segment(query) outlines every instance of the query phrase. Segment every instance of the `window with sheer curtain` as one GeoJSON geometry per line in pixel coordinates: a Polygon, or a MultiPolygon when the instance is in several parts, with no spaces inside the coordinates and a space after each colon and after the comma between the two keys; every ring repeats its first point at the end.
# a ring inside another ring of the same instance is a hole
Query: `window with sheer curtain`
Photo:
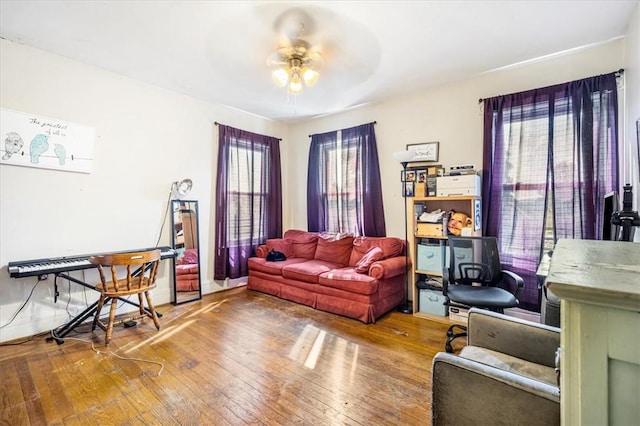
{"type": "Polygon", "coordinates": [[[248,274],[248,258],[254,255],[256,247],[270,238],[276,238],[282,236],[282,206],[279,140],[275,138],[244,131],[227,126],[219,125],[218,179],[216,185],[216,232],[214,262],[214,279],[237,278],[248,274]]]}
{"type": "Polygon", "coordinates": [[[326,231],[371,236],[385,236],[386,232],[383,208],[378,156],[373,122],[347,129],[312,135],[309,159],[308,172],[307,218],[309,231],[318,232],[326,231]]]}
{"type": "Polygon", "coordinates": [[[559,238],[596,239],[602,226],[602,205],[605,194],[618,188],[618,142],[617,133],[618,119],[616,74],[612,73],[557,85],[484,100],[484,149],[483,184],[484,234],[499,238],[501,261],[505,269],[514,271],[525,279],[525,290],[520,299],[522,308],[540,311],[540,294],[536,278],[536,270],[544,251],[550,250],[559,238]]]}

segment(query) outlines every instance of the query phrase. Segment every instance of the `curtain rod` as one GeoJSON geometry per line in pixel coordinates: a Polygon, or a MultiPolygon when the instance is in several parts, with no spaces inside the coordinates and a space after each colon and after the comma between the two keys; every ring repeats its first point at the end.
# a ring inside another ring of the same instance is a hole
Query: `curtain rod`
{"type": "MultiPolygon", "coordinates": [[[[374,121],[369,123],[364,123],[367,124],[372,124],[376,125],[377,123],[377,121],[374,121]]],[[[314,134],[310,134],[309,136],[308,134],[308,137],[312,137],[313,135],[314,134]]]]}
{"type": "MultiPolygon", "coordinates": [[[[624,73],[624,69],[622,68],[620,68],[615,74],[616,78],[618,78],[624,73]]],[[[478,103],[481,103],[485,100],[482,98],[481,97],[478,101],[478,103]]]]}
{"type": "MultiPolygon", "coordinates": [[[[225,125],[216,121],[214,121],[214,123],[216,126],[223,125],[225,125]]],[[[279,141],[282,141],[282,138],[275,138],[279,141]]]]}

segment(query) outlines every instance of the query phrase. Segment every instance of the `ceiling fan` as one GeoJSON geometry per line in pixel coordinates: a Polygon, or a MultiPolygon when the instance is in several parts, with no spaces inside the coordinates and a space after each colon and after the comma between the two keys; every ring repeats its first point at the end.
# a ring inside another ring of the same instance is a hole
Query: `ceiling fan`
{"type": "Polygon", "coordinates": [[[319,70],[324,64],[319,45],[313,46],[306,40],[302,38],[310,28],[313,32],[314,26],[311,16],[299,9],[288,9],[276,20],[275,27],[280,36],[276,50],[267,57],[267,65],[273,69],[272,74],[273,79],[278,87],[287,87],[290,94],[298,94],[302,92],[304,82],[306,86],[310,87],[316,84],[319,78],[319,70]]]}

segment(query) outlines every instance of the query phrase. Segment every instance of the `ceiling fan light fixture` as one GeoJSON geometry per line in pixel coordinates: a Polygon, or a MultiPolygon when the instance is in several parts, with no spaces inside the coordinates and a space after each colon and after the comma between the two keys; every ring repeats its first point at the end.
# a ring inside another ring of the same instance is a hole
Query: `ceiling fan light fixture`
{"type": "Polygon", "coordinates": [[[289,92],[292,94],[297,94],[302,93],[302,79],[300,75],[300,72],[296,70],[297,71],[292,71],[292,72],[289,85],[289,92]]]}
{"type": "Polygon", "coordinates": [[[277,86],[277,87],[281,88],[286,86],[288,82],[289,78],[289,74],[286,70],[282,68],[278,68],[272,72],[272,76],[273,80],[277,86]]]}
{"type": "Polygon", "coordinates": [[[308,87],[311,87],[315,85],[319,79],[319,72],[310,68],[308,68],[304,70],[303,75],[303,79],[305,83],[308,87]]]}
{"type": "Polygon", "coordinates": [[[289,94],[300,94],[303,90],[303,84],[310,88],[317,83],[319,79],[319,74],[318,69],[322,66],[323,62],[320,53],[312,49],[309,43],[301,39],[297,38],[292,41],[290,46],[280,47],[267,58],[267,66],[276,68],[272,72],[272,77],[275,83],[279,87],[287,87],[289,94]]]}

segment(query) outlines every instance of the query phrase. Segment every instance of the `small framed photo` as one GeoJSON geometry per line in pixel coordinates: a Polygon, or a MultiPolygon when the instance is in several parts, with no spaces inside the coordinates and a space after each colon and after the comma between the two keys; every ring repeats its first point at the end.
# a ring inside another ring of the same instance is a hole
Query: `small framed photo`
{"type": "Polygon", "coordinates": [[[426,142],[428,143],[414,144],[407,144],[406,149],[414,152],[414,155],[412,161],[437,162],[439,155],[439,142],[426,142]]]}
{"type": "Polygon", "coordinates": [[[401,178],[402,182],[415,182],[416,178],[416,172],[413,170],[407,170],[406,172],[404,171],[401,172],[401,178]]]}
{"type": "Polygon", "coordinates": [[[403,196],[406,197],[413,197],[415,193],[415,183],[414,181],[408,182],[408,181],[404,183],[404,192],[403,196]]]}
{"type": "Polygon", "coordinates": [[[426,183],[427,171],[428,170],[425,169],[421,170],[417,170],[416,173],[416,181],[419,183],[426,183]]]}

